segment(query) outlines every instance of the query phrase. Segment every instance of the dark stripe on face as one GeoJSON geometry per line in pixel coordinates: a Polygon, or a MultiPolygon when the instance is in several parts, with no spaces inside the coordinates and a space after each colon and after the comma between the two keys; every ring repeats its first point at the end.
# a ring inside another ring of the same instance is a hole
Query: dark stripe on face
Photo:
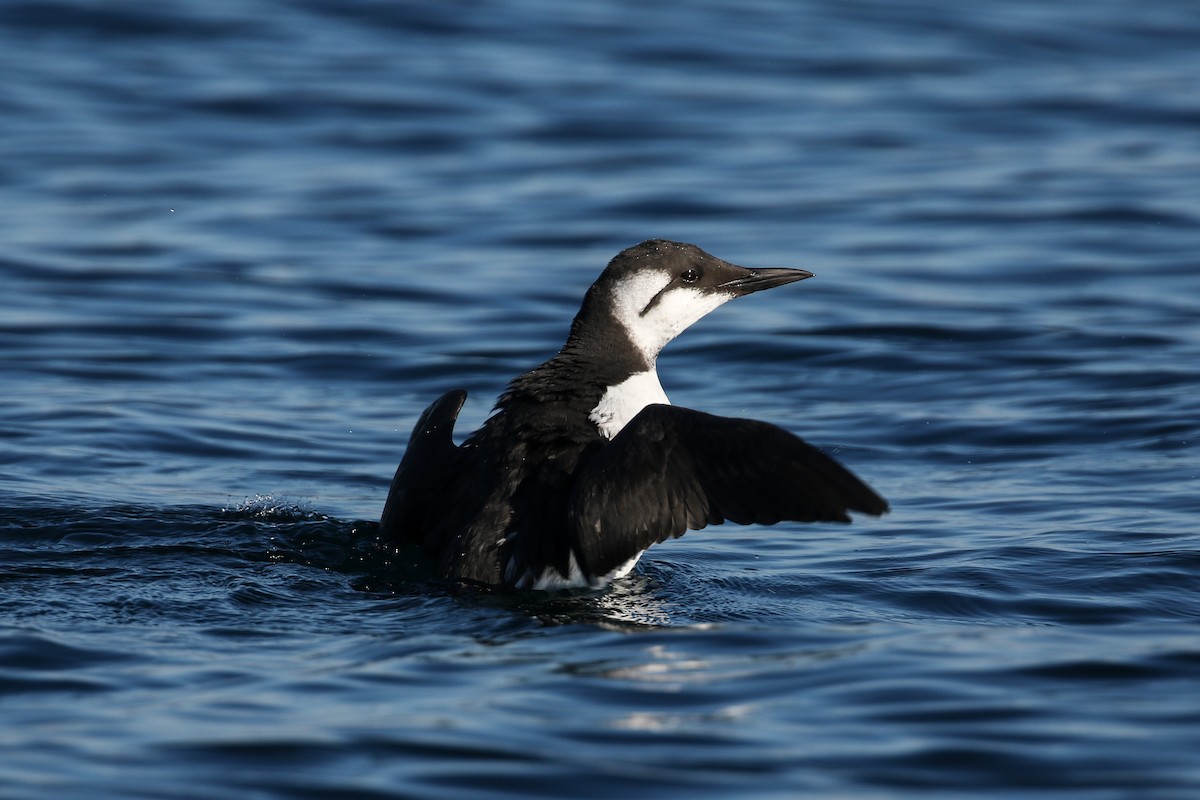
{"type": "Polygon", "coordinates": [[[664,288],[654,295],[646,305],[639,313],[639,317],[643,317],[658,304],[664,294],[673,287],[675,281],[671,280],[664,288]]]}

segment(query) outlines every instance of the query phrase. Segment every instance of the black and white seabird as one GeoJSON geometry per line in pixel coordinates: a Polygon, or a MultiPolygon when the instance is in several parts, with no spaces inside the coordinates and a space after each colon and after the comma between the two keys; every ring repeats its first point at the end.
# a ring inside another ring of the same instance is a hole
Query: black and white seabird
{"type": "Polygon", "coordinates": [[[692,324],[730,299],[812,277],[806,270],[777,268],[747,269],[716,258],[692,244],[652,239],[620,252],[588,290],[562,349],[551,359],[512,381],[483,425],[456,447],[452,429],[468,394],[460,389],[443,394],[420,416],[392,482],[380,524],[385,542],[413,542],[435,561],[443,578],[522,589],[599,588],[628,573],[648,546],[713,523],[774,524],[783,520],[849,522],[848,509],[878,516],[889,508],[884,500],[839,463],[785,430],[763,422],[717,416],[671,405],[660,384],[655,365],[661,349],[692,324]]]}

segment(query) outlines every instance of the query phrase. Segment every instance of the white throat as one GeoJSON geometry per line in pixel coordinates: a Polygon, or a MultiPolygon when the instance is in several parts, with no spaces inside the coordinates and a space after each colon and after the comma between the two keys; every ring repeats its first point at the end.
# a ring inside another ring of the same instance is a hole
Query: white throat
{"type": "Polygon", "coordinates": [[[651,366],[649,370],[635,374],[618,384],[608,387],[589,416],[604,437],[610,440],[618,434],[633,417],[649,404],[671,404],[661,386],[655,368],[651,366]]]}
{"type": "Polygon", "coordinates": [[[614,288],[613,296],[615,316],[627,332],[633,344],[645,357],[648,364],[653,365],[663,347],[689,326],[732,298],[733,294],[702,291],[693,287],[679,286],[666,289],[673,279],[667,272],[645,271],[625,279],[614,288]]]}

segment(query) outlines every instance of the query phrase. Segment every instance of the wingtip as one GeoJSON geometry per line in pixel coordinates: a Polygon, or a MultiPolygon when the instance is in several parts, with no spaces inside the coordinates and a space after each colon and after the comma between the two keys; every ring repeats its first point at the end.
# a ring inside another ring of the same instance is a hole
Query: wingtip
{"type": "Polygon", "coordinates": [[[884,498],[872,492],[869,498],[860,500],[853,505],[847,506],[852,510],[875,517],[881,517],[891,511],[889,504],[884,498]]]}

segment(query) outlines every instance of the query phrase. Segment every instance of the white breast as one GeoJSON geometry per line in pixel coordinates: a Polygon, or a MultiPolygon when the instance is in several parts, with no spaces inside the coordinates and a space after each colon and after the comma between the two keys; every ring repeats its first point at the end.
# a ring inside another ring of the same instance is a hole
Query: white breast
{"type": "Polygon", "coordinates": [[[655,369],[652,368],[646,371],[634,374],[621,383],[608,387],[595,408],[591,411],[589,418],[597,427],[602,435],[608,439],[614,438],[634,416],[649,404],[671,404],[662,388],[655,369]]]}
{"type": "Polygon", "coordinates": [[[629,574],[645,551],[639,552],[629,560],[609,573],[590,580],[583,575],[574,552],[570,553],[569,574],[565,579],[554,567],[546,567],[541,576],[531,583],[525,582],[518,584],[518,588],[531,588],[537,590],[551,590],[586,588],[597,589],[605,588],[612,582],[629,574]]]}

